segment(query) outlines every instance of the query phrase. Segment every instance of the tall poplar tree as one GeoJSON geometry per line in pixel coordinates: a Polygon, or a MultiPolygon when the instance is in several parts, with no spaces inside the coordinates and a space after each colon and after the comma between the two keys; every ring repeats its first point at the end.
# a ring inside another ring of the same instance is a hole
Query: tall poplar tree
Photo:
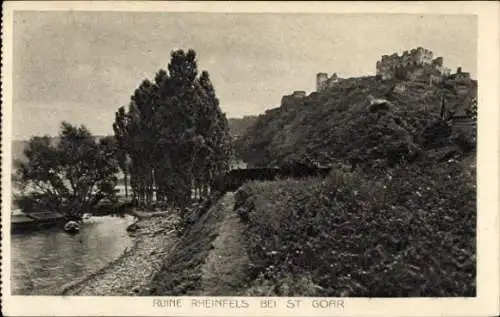
{"type": "Polygon", "coordinates": [[[153,83],[145,79],[131,98],[128,114],[122,108],[117,112],[114,125],[115,134],[122,149],[128,154],[132,161],[131,182],[134,193],[139,203],[147,206],[151,204],[153,190],[156,190],[157,201],[167,201],[180,207],[185,206],[191,199],[194,192],[200,197],[208,194],[210,181],[218,174],[228,170],[231,151],[231,144],[227,120],[221,109],[208,73],[204,70],[199,77],[195,50],[176,50],[171,53],[171,59],[166,70],[158,70],[153,83]]]}

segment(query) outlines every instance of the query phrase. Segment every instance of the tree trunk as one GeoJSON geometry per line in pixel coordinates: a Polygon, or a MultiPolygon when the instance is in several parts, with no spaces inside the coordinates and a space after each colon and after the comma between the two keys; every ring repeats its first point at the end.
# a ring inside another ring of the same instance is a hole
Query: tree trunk
{"type": "Polygon", "coordinates": [[[205,183],[203,186],[203,198],[206,198],[208,195],[208,185],[205,183]]]}
{"type": "Polygon", "coordinates": [[[128,173],[124,173],[124,179],[125,195],[125,199],[128,200],[128,173]]]}

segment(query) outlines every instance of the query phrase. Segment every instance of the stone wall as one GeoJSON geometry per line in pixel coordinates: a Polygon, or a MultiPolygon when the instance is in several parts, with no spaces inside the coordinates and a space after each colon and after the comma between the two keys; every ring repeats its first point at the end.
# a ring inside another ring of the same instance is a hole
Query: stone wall
{"type": "Polygon", "coordinates": [[[305,98],[306,96],[306,92],[304,91],[294,91],[292,95],[293,97],[298,98],[305,98]]]}
{"type": "Polygon", "coordinates": [[[234,169],[224,174],[219,175],[214,181],[212,186],[216,191],[224,193],[230,191],[235,191],[245,183],[252,181],[272,181],[289,178],[298,179],[310,177],[325,177],[331,172],[331,167],[317,167],[309,166],[305,164],[296,163],[292,164],[284,165],[278,168],[256,168],[234,169]]]}
{"type": "Polygon", "coordinates": [[[325,86],[327,81],[328,81],[328,74],[326,73],[318,73],[316,77],[316,91],[321,91],[323,90],[325,86]]]}
{"type": "Polygon", "coordinates": [[[330,78],[327,73],[318,73],[317,75],[316,90],[318,92],[320,92],[332,87],[337,83],[338,83],[340,79],[335,72],[334,72],[330,78]]]}
{"type": "Polygon", "coordinates": [[[450,79],[455,80],[459,80],[457,81],[464,80],[469,80],[471,79],[470,75],[471,74],[467,72],[463,72],[461,67],[458,67],[456,73],[449,76],[450,79]]]}
{"type": "MultiPolygon", "coordinates": [[[[376,74],[383,79],[393,79],[399,77],[406,79],[414,80],[425,75],[445,76],[450,73],[449,69],[445,68],[442,57],[433,58],[433,52],[427,49],[420,47],[412,49],[411,51],[404,51],[401,56],[394,52],[392,55],[383,55],[381,59],[376,64],[376,74]]],[[[433,79],[436,81],[437,77],[433,79]]]]}

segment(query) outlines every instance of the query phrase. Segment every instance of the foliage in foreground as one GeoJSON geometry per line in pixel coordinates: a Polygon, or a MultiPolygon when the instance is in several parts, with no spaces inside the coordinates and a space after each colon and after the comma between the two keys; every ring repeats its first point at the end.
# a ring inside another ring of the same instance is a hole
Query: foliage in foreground
{"type": "Polygon", "coordinates": [[[325,180],[287,181],[246,184],[237,194],[236,209],[247,226],[248,251],[252,268],[249,273],[254,282],[247,294],[265,296],[368,296],[372,297],[399,296],[475,296],[476,258],[476,200],[475,169],[464,162],[451,161],[431,168],[414,165],[382,172],[376,177],[336,170],[325,180]]]}
{"type": "Polygon", "coordinates": [[[70,218],[78,219],[104,198],[114,200],[115,196],[114,188],[117,180],[116,175],[117,171],[116,148],[113,139],[105,138],[98,142],[85,127],[75,127],[63,121],[58,143],[53,144],[50,137],[35,137],[31,138],[24,152],[26,161],[15,161],[16,169],[14,179],[22,191],[15,199],[18,206],[25,212],[36,211],[57,211],[62,212],[70,218]]]}

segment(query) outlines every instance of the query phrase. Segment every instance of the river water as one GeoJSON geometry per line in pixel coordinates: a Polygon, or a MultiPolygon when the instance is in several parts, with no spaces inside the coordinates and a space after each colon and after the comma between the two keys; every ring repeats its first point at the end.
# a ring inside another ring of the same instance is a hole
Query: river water
{"type": "Polygon", "coordinates": [[[133,240],[126,232],[126,227],[135,220],[132,216],[127,215],[123,217],[111,216],[93,217],[85,221],[79,233],[75,235],[69,235],[59,228],[47,229],[21,234],[13,234],[11,240],[11,253],[12,257],[11,266],[12,272],[11,283],[12,295],[54,295],[66,284],[81,278],[97,270],[121,255],[125,249],[132,246],[133,240]]]}

